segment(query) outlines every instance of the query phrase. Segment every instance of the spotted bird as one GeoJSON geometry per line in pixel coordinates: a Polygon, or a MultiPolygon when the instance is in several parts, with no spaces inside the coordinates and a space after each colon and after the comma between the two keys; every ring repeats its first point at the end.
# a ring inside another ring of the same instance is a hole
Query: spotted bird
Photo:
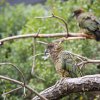
{"type": "Polygon", "coordinates": [[[80,61],[79,56],[78,58],[75,54],[68,51],[64,51],[61,45],[62,44],[56,43],[49,43],[47,46],[46,50],[45,51],[45,55],[50,54],[50,58],[51,58],[55,66],[55,68],[58,74],[62,77],[76,77],[80,76],[81,72],[80,74],[81,71],[79,67],[77,65],[80,61]]]}

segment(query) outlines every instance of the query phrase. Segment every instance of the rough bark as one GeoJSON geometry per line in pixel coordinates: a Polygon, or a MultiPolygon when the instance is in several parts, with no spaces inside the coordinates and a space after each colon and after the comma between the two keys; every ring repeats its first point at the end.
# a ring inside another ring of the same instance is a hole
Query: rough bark
{"type": "MultiPolygon", "coordinates": [[[[49,100],[58,100],[63,97],[69,95],[71,93],[83,92],[96,91],[100,91],[100,74],[95,74],[97,75],[89,75],[77,78],[65,78],[62,80],[58,80],[60,81],[55,84],[55,85],[48,88],[40,93],[42,95],[48,99],[49,100]]],[[[40,98],[36,96],[37,97],[35,97],[31,100],[41,100],[40,98]]]]}

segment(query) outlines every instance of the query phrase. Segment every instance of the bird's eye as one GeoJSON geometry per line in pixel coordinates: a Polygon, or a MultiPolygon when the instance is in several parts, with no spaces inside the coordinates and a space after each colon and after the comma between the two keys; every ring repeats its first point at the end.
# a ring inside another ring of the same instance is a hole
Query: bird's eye
{"type": "Polygon", "coordinates": [[[75,15],[82,13],[82,10],[80,9],[76,10],[74,12],[75,15]]]}
{"type": "Polygon", "coordinates": [[[49,48],[53,48],[55,46],[49,46],[49,48]]]}
{"type": "Polygon", "coordinates": [[[54,47],[54,45],[48,45],[49,50],[50,49],[54,47]]]}

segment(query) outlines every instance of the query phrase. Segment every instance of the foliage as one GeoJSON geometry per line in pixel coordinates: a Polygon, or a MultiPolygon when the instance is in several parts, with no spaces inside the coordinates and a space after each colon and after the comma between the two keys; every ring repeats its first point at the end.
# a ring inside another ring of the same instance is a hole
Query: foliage
{"type": "MultiPolygon", "coordinates": [[[[14,35],[32,33],[37,33],[40,29],[40,33],[48,33],[65,32],[65,29],[63,23],[58,20],[53,18],[41,19],[37,19],[34,17],[44,16],[48,16],[52,14],[52,12],[56,15],[61,17],[68,21],[69,18],[74,8],[83,7],[86,11],[90,11],[94,13],[95,13],[95,15],[99,17],[100,15],[99,10],[100,12],[100,6],[99,8],[100,3],[99,0],[95,0],[92,5],[90,2],[92,0],[69,0],[65,2],[63,2],[60,0],[48,0],[45,5],[39,5],[41,4],[35,5],[26,5],[22,4],[13,6],[7,5],[1,7],[0,10],[0,38],[4,38],[5,37],[14,35]]],[[[33,43],[33,39],[25,39],[21,40],[11,41],[7,43],[6,43],[0,47],[0,62],[11,62],[18,66],[25,76],[27,83],[38,91],[41,91],[55,83],[59,77],[56,72],[54,68],[54,66],[50,60],[46,61],[45,62],[42,58],[43,54],[36,57],[36,63],[35,72],[32,76],[31,71],[33,59],[33,50],[34,46],[33,43]]],[[[94,40],[70,40],[63,43],[64,49],[65,49],[84,56],[88,57],[92,59],[100,59],[99,50],[100,52],[100,43],[99,43],[94,40]]],[[[0,74],[8,76],[18,80],[22,80],[22,79],[16,70],[10,66],[0,66],[0,74]]],[[[0,94],[4,92],[8,91],[17,87],[16,85],[12,84],[8,81],[0,80],[0,86],[2,85],[2,87],[0,87],[0,94]]],[[[91,74],[100,73],[100,69],[97,69],[96,65],[88,65],[84,71],[85,74],[91,74]]],[[[21,100],[23,99],[22,95],[22,91],[13,93],[11,95],[7,95],[8,100],[21,100]]],[[[72,22],[68,23],[68,27],[70,32],[78,32],[79,30],[75,20],[71,18],[72,22]]],[[[45,46],[40,44],[36,43],[36,54],[44,53],[45,46]]],[[[48,42],[50,42],[55,39],[52,39],[47,38],[45,39],[36,39],[38,42],[38,40],[48,42]]],[[[79,96],[75,94],[71,97],[67,97],[67,99],[71,98],[71,100],[75,100],[74,99],[79,96]]],[[[79,98],[83,98],[80,94],[79,98]]],[[[1,95],[0,96],[0,100],[2,99],[1,95]]]]}

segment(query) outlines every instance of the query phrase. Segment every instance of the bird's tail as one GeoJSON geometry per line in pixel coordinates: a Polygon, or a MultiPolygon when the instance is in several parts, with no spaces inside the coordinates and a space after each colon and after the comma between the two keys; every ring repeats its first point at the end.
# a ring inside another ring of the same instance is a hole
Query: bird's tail
{"type": "Polygon", "coordinates": [[[97,42],[98,41],[100,41],[100,31],[96,31],[95,34],[97,42]]]}

